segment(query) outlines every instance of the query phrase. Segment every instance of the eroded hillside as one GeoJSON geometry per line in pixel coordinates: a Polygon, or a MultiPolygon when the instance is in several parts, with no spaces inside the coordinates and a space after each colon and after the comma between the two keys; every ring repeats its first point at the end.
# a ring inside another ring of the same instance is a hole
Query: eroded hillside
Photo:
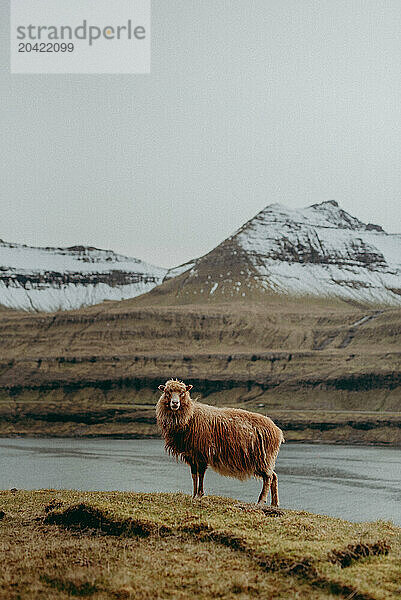
{"type": "MultiPolygon", "coordinates": [[[[30,314],[8,311],[0,312],[0,351],[1,429],[3,433],[39,433],[44,431],[67,435],[157,435],[154,417],[154,404],[157,399],[157,384],[169,377],[178,377],[192,382],[195,392],[208,402],[223,405],[234,405],[274,415],[294,431],[293,439],[309,439],[311,435],[304,433],[314,421],[319,436],[334,437],[332,425],[322,429],[322,424],[340,420],[344,429],[357,424],[357,438],[366,441],[396,442],[400,436],[401,347],[400,343],[401,313],[399,309],[363,309],[340,303],[323,304],[317,301],[306,304],[292,300],[247,306],[240,304],[207,306],[143,307],[132,301],[108,303],[74,312],[51,314],[30,314]],[[375,436],[381,427],[391,427],[391,432],[375,436]]],[[[335,434],[340,439],[356,433],[347,429],[335,434]]]]}

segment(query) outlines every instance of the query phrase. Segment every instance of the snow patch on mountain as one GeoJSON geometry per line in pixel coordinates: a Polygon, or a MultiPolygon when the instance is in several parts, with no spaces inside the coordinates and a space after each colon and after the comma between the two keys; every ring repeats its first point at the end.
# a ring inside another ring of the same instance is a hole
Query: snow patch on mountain
{"type": "Polygon", "coordinates": [[[52,311],[74,309],[98,303],[104,300],[119,300],[131,298],[149,291],[161,282],[167,270],[146,263],[138,259],[124,256],[108,250],[103,250],[91,247],[77,246],[66,248],[38,248],[17,244],[0,241],[0,304],[7,307],[28,310],[52,311]]]}
{"type": "Polygon", "coordinates": [[[194,286],[200,285],[209,290],[209,296],[231,297],[237,295],[244,297],[262,291],[299,296],[318,296],[374,304],[401,305],[401,234],[388,234],[378,225],[364,223],[343,210],[336,201],[332,200],[299,209],[292,209],[279,204],[269,205],[208,254],[179,268],[181,273],[187,265],[187,276],[180,285],[182,289],[176,293],[186,298],[196,291],[194,286]],[[237,281],[231,281],[231,272],[236,273],[237,281]]]}
{"type": "Polygon", "coordinates": [[[173,278],[178,276],[185,272],[189,271],[195,265],[196,261],[191,261],[169,269],[164,277],[164,281],[166,281],[173,278]]]}
{"type": "Polygon", "coordinates": [[[342,210],[334,200],[301,209],[291,209],[275,204],[267,207],[242,227],[233,237],[241,248],[245,251],[257,273],[263,287],[282,293],[336,297],[363,302],[401,305],[401,234],[388,234],[379,226],[363,223],[342,210]]]}

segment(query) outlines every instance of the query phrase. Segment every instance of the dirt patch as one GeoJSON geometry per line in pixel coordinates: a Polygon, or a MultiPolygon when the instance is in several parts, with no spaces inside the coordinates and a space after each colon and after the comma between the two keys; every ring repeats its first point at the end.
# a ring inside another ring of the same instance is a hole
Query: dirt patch
{"type": "Polygon", "coordinates": [[[89,582],[78,583],[70,581],[63,579],[51,577],[45,575],[39,578],[42,582],[57,590],[61,592],[65,592],[72,596],[80,597],[91,596],[99,591],[99,588],[95,585],[89,582]]]}
{"type": "Polygon", "coordinates": [[[257,557],[259,565],[266,571],[280,571],[288,574],[306,577],[309,578],[313,578],[316,574],[312,559],[308,557],[303,558],[298,560],[290,559],[287,557],[276,553],[271,555],[257,557]]]}
{"type": "Polygon", "coordinates": [[[229,532],[223,531],[219,531],[214,529],[206,523],[200,523],[180,528],[181,532],[197,536],[202,540],[210,540],[235,550],[238,550],[244,552],[251,552],[245,540],[238,536],[233,535],[229,532]]]}
{"type": "Polygon", "coordinates": [[[350,566],[354,561],[371,556],[380,555],[386,555],[390,552],[391,548],[390,544],[385,540],[380,540],[374,543],[364,543],[350,544],[344,549],[333,549],[328,556],[328,560],[334,564],[339,564],[343,568],[350,566]]]}
{"type": "Polygon", "coordinates": [[[58,509],[62,507],[63,505],[63,503],[54,499],[52,499],[50,503],[46,506],[45,505],[44,511],[47,513],[58,509]]]}
{"type": "Polygon", "coordinates": [[[101,532],[105,534],[117,536],[129,536],[148,537],[151,535],[165,535],[171,532],[170,528],[158,525],[150,521],[133,519],[114,519],[101,510],[86,504],[82,503],[69,507],[61,512],[53,511],[48,513],[44,520],[45,524],[56,524],[68,528],[82,531],[93,530],[101,532]]]}
{"type": "Polygon", "coordinates": [[[262,512],[268,517],[275,517],[282,516],[286,513],[284,510],[277,507],[262,505],[242,504],[238,504],[237,508],[245,512],[262,512]]]}

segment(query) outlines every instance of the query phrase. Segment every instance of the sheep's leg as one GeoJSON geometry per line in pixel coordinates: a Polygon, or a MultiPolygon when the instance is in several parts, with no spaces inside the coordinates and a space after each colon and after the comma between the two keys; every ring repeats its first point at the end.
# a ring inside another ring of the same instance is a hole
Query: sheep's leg
{"type": "Polygon", "coordinates": [[[270,488],[271,490],[271,506],[277,507],[279,506],[278,485],[278,479],[277,475],[274,471],[272,474],[272,479],[270,488]]]}
{"type": "Polygon", "coordinates": [[[203,465],[202,465],[198,467],[199,479],[198,491],[197,495],[199,498],[203,497],[204,493],[203,486],[204,477],[207,466],[203,465]]]}
{"type": "Polygon", "coordinates": [[[191,471],[193,482],[193,497],[194,499],[197,495],[198,491],[198,471],[196,465],[191,464],[191,471]]]}
{"type": "Polygon", "coordinates": [[[262,474],[263,481],[263,485],[257,504],[262,504],[266,502],[266,500],[271,484],[272,480],[272,476],[269,476],[264,474],[263,476],[262,474]]]}

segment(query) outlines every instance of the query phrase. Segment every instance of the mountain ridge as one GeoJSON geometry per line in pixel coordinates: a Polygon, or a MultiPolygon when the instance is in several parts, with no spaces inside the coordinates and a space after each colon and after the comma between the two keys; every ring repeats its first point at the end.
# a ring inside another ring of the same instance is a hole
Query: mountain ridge
{"type": "Polygon", "coordinates": [[[196,304],[200,302],[265,301],[267,297],[319,298],[368,306],[401,306],[401,234],[388,233],[379,225],[363,222],[342,209],[337,201],[329,200],[302,208],[290,208],[278,203],[268,205],[205,255],[170,269],[154,266],[138,259],[90,246],[76,245],[68,247],[36,247],[0,241],[0,305],[18,309],[50,312],[75,309],[100,303],[105,300],[126,300],[140,296],[139,303],[196,304]]]}
{"type": "Polygon", "coordinates": [[[162,281],[166,269],[149,264],[139,259],[125,256],[110,250],[99,249],[91,246],[76,245],[65,248],[61,247],[37,247],[7,242],[0,240],[0,304],[7,307],[33,311],[46,311],[69,310],[99,303],[105,300],[120,300],[134,297],[148,291],[162,281]]]}
{"type": "Polygon", "coordinates": [[[276,203],[267,206],[209,253],[167,272],[163,282],[170,282],[169,291],[157,288],[151,292],[153,297],[164,294],[174,296],[176,301],[213,300],[218,296],[222,299],[260,297],[271,294],[336,298],[344,301],[372,305],[401,306],[401,234],[389,234],[379,225],[370,223],[366,224],[343,210],[336,201],[330,200],[300,209],[292,209],[276,203]],[[176,277],[175,286],[171,284],[172,277],[176,277]]]}

